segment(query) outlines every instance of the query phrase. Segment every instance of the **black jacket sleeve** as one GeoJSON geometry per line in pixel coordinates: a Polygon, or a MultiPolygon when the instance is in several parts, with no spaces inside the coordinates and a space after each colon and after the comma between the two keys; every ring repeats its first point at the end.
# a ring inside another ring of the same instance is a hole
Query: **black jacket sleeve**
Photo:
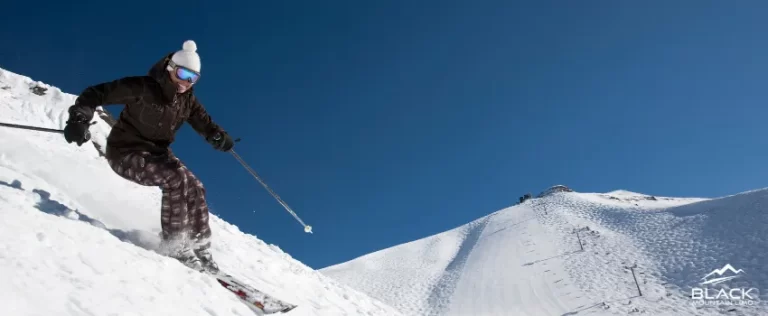
{"type": "Polygon", "coordinates": [[[224,131],[221,127],[212,121],[212,119],[203,106],[193,94],[189,99],[190,105],[190,113],[187,121],[196,132],[204,137],[207,141],[216,134],[224,131]]]}
{"type": "Polygon", "coordinates": [[[70,107],[69,111],[70,117],[76,113],[83,114],[88,121],[92,119],[96,107],[104,105],[117,104],[124,104],[137,101],[146,93],[146,81],[147,77],[135,76],[130,77],[126,77],[116,80],[95,85],[86,88],[78,97],[74,105],[70,107]]]}

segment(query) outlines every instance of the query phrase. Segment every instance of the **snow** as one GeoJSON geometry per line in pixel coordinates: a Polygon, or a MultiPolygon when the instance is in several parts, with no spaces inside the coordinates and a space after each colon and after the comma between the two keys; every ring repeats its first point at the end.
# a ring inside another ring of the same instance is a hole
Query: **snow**
{"type": "Polygon", "coordinates": [[[768,287],[768,241],[768,216],[764,210],[768,202],[768,189],[760,189],[716,199],[661,197],[621,190],[605,193],[558,192],[498,211],[467,224],[439,234],[385,249],[342,263],[321,269],[323,273],[387,303],[408,315],[718,315],[766,315],[765,295],[752,292],[754,301],[728,301],[734,303],[758,303],[751,306],[725,305],[701,305],[702,300],[692,300],[693,288],[709,287],[710,297],[717,295],[718,286],[698,284],[716,269],[727,269],[728,264],[745,272],[726,282],[725,288],[756,288],[757,292],[768,287]],[[629,266],[633,268],[643,295],[640,297],[629,266]]]}
{"type": "MultiPolygon", "coordinates": [[[[222,269],[277,297],[300,306],[287,315],[768,315],[762,292],[755,306],[724,305],[701,306],[691,297],[696,287],[719,288],[768,288],[768,214],[768,189],[758,189],[719,198],[688,198],[657,196],[623,190],[607,192],[552,192],[493,213],[456,228],[315,271],[296,260],[277,246],[267,243],[212,215],[213,252],[222,269]],[[721,285],[711,282],[716,276],[725,278],[721,285]],[[642,296],[638,292],[632,273],[637,277],[642,296]]],[[[254,315],[252,311],[209,276],[193,272],[176,261],[157,253],[160,190],[136,185],[114,175],[92,143],[102,146],[111,127],[99,117],[92,129],[94,141],[81,147],[66,143],[59,134],[0,127],[0,267],[0,303],[4,315],[254,315]]],[[[49,85],[0,69],[0,122],[63,129],[67,109],[75,97],[49,85]],[[47,88],[43,96],[30,91],[36,85],[47,88]]]]}
{"type": "MultiPolygon", "coordinates": [[[[80,147],[66,143],[60,134],[0,127],[0,219],[0,305],[5,315],[255,315],[250,309],[211,277],[190,270],[178,262],[157,253],[160,193],[159,189],[139,186],[124,180],[113,173],[91,142],[80,147]]],[[[288,315],[402,315],[392,307],[325,276],[296,260],[275,245],[268,244],[213,215],[211,221],[214,239],[212,251],[221,268],[257,288],[299,306],[288,315]]],[[[76,97],[55,87],[0,69],[0,122],[62,129],[67,118],[66,110],[76,97]],[[38,85],[47,88],[44,95],[35,94],[30,89],[38,85]]],[[[102,146],[110,129],[108,124],[96,116],[97,124],[91,127],[93,142],[102,146]]]]}

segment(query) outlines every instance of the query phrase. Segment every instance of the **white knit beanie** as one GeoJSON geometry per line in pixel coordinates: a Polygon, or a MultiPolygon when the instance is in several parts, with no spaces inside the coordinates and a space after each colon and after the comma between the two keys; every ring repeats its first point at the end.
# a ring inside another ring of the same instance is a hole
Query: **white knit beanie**
{"type": "Polygon", "coordinates": [[[201,66],[200,56],[196,53],[197,47],[196,43],[192,40],[188,40],[183,43],[183,49],[173,54],[172,60],[175,64],[186,67],[196,72],[200,72],[201,66]]]}

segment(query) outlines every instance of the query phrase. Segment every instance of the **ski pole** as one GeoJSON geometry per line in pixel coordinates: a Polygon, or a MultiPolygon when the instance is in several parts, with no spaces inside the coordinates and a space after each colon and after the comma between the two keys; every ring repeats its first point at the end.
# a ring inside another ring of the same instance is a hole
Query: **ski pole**
{"type": "MultiPolygon", "coordinates": [[[[0,122],[0,126],[7,127],[23,129],[39,131],[63,134],[64,130],[55,129],[39,127],[23,125],[7,123],[0,122]]],[[[85,141],[89,141],[91,139],[91,135],[90,131],[86,130],[85,133],[85,141]]],[[[95,125],[96,123],[95,121],[88,125],[95,125]]]]}
{"type": "Polygon", "coordinates": [[[48,132],[57,133],[64,133],[64,130],[55,129],[39,127],[29,126],[16,124],[4,123],[0,122],[0,126],[16,128],[31,130],[48,132]]]}
{"type": "Polygon", "coordinates": [[[233,150],[230,150],[230,152],[240,163],[278,202],[303,226],[306,233],[312,233],[312,227],[305,224],[293,210],[272,190],[260,177],[237,153],[233,150]]]}

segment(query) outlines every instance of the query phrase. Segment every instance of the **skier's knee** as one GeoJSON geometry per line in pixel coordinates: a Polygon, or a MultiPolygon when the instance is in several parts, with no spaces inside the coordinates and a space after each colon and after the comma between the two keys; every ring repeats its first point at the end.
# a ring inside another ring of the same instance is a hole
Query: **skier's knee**
{"type": "Polygon", "coordinates": [[[199,192],[202,198],[205,194],[205,188],[201,181],[190,171],[186,168],[186,176],[190,184],[191,185],[195,187],[199,192]]]}
{"type": "Polygon", "coordinates": [[[181,167],[177,169],[171,169],[166,171],[164,175],[165,176],[164,187],[166,189],[172,190],[176,190],[182,188],[183,184],[188,181],[187,175],[181,167]]]}

